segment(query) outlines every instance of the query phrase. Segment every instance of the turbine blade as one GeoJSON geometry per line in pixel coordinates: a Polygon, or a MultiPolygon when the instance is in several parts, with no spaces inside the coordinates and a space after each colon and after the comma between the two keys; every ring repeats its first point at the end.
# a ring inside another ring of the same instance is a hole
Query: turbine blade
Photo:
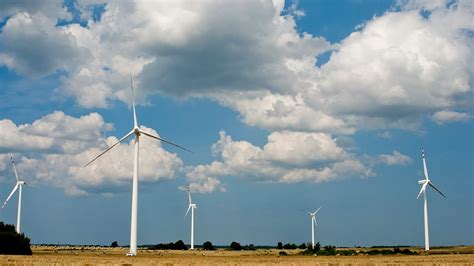
{"type": "Polygon", "coordinates": [[[419,193],[418,192],[417,200],[420,196],[425,190],[428,183],[429,182],[425,182],[422,186],[419,193]]]}
{"type": "Polygon", "coordinates": [[[83,166],[86,167],[96,160],[108,151],[127,138],[135,132],[133,130],[119,140],[108,148],[94,158],[85,165],[83,166]]]}
{"type": "Polygon", "coordinates": [[[424,171],[425,179],[428,180],[429,178],[427,167],[426,160],[425,161],[424,149],[422,145],[422,156],[424,171]]]}
{"type": "Polygon", "coordinates": [[[13,167],[15,176],[17,181],[19,181],[19,178],[17,172],[16,166],[15,166],[13,158],[11,153],[9,154],[11,159],[11,163],[13,167]]]}
{"type": "Polygon", "coordinates": [[[428,185],[438,192],[440,194],[445,198],[447,197],[439,190],[430,182],[429,181],[428,185]]]}
{"type": "Polygon", "coordinates": [[[166,140],[159,137],[151,134],[140,129],[139,132],[149,137],[154,138],[158,140],[162,141],[169,144],[182,149],[191,153],[193,153],[192,151],[179,145],[166,140]]]}
{"type": "Polygon", "coordinates": [[[316,217],[314,216],[312,216],[312,219],[315,226],[317,226],[317,224],[316,217]]]}
{"type": "Polygon", "coordinates": [[[312,215],[312,213],[308,211],[302,209],[298,209],[298,210],[307,214],[312,215]]]}
{"type": "Polygon", "coordinates": [[[191,206],[190,204],[186,212],[185,217],[186,217],[188,213],[191,208],[191,206]]]}
{"type": "Polygon", "coordinates": [[[11,192],[8,197],[5,201],[2,206],[3,209],[4,207],[15,192],[18,188],[19,184],[18,186],[18,182],[11,192]]]}
{"type": "Polygon", "coordinates": [[[188,189],[188,194],[189,204],[191,205],[192,204],[192,200],[190,191],[188,189]]]}
{"type": "Polygon", "coordinates": [[[134,128],[138,127],[137,125],[136,108],[135,110],[134,96],[133,81],[132,76],[130,71],[130,83],[132,95],[132,106],[133,112],[134,124],[134,128]]]}
{"type": "Polygon", "coordinates": [[[315,214],[321,209],[323,205],[322,205],[313,213],[315,214]]]}
{"type": "Polygon", "coordinates": [[[31,187],[38,188],[40,188],[38,186],[30,184],[31,183],[27,183],[25,182],[24,184],[31,187]]]}

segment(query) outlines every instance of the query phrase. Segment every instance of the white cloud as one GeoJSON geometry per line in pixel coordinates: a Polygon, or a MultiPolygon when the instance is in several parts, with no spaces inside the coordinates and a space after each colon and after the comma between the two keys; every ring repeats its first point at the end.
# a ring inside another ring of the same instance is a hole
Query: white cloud
{"type": "Polygon", "coordinates": [[[4,1],[0,1],[0,19],[5,17],[14,15],[21,12],[26,12],[30,14],[42,14],[46,15],[51,18],[58,19],[71,19],[71,14],[67,12],[66,8],[63,4],[62,0],[37,1],[21,0],[6,0],[4,1]]]}
{"type": "Polygon", "coordinates": [[[410,128],[417,127],[422,115],[436,110],[457,106],[464,104],[462,98],[472,93],[473,55],[472,39],[464,30],[474,30],[472,13],[467,9],[460,7],[433,11],[429,18],[425,18],[416,11],[398,12],[390,12],[367,23],[362,31],[353,33],[341,43],[339,50],[332,55],[328,63],[323,66],[319,86],[323,96],[313,101],[316,106],[323,105],[328,113],[344,119],[350,124],[356,123],[363,127],[393,127],[410,128]]]}
{"type": "MultiPolygon", "coordinates": [[[[181,97],[207,97],[239,112],[244,123],[269,130],[320,131],[337,134],[351,134],[360,129],[386,128],[419,129],[423,118],[441,110],[466,108],[465,96],[472,94],[473,57],[472,35],[474,20],[468,0],[451,3],[444,1],[400,1],[401,12],[389,12],[368,22],[339,43],[331,45],[324,38],[297,32],[294,11],[282,16],[284,1],[219,2],[218,1],[174,1],[142,2],[108,1],[100,21],[89,21],[86,27],[74,24],[59,27],[43,19],[44,8],[23,9],[8,20],[4,30],[17,38],[2,36],[11,47],[0,49],[2,63],[21,73],[50,73],[56,69],[64,69],[69,73],[62,78],[61,94],[74,97],[83,107],[107,107],[112,100],[129,101],[128,84],[129,71],[137,77],[136,82],[138,102],[145,103],[147,95],[159,93],[181,97]],[[30,54],[14,47],[15,43],[49,43],[56,39],[48,49],[38,49],[30,54]],[[316,56],[331,49],[337,49],[321,69],[316,66],[316,56]],[[31,22],[25,24],[26,32],[8,25],[25,21],[28,16],[31,22]],[[36,37],[43,30],[52,33],[44,40],[36,37]],[[41,60],[45,65],[27,63],[41,60]],[[420,15],[420,10],[429,10],[428,14],[420,15]]],[[[80,1],[77,7],[85,12],[102,1],[80,1]]],[[[293,3],[288,9],[297,10],[297,4],[293,3]]]]}
{"type": "Polygon", "coordinates": [[[393,154],[383,154],[379,155],[379,158],[381,162],[385,164],[390,166],[395,165],[406,165],[411,163],[413,161],[412,160],[409,156],[402,154],[399,152],[395,150],[394,152],[393,150],[393,154]]]}
{"type": "Polygon", "coordinates": [[[40,13],[34,15],[24,12],[20,12],[8,19],[0,34],[1,45],[0,46],[0,65],[5,65],[23,75],[29,76],[38,77],[53,73],[57,70],[71,70],[75,64],[81,64],[87,56],[87,51],[78,47],[74,36],[66,32],[64,28],[55,26],[57,21],[40,13]]]}
{"type": "MultiPolygon", "coordinates": [[[[86,108],[109,107],[112,100],[129,101],[129,73],[136,77],[137,101],[144,104],[148,95],[159,93],[179,97],[205,97],[237,111],[244,123],[271,131],[267,144],[261,148],[245,141],[234,141],[223,133],[213,148],[220,160],[186,169],[193,191],[206,192],[224,188],[220,178],[224,176],[246,177],[254,180],[280,182],[314,181],[319,182],[337,179],[345,175],[368,176],[372,174],[369,168],[336,143],[333,136],[352,134],[361,129],[419,129],[423,118],[430,117],[439,124],[469,119],[471,115],[445,110],[466,110],[473,104],[469,101],[473,86],[473,44],[474,18],[469,1],[400,1],[401,12],[388,12],[367,22],[339,43],[330,45],[324,38],[297,32],[295,18],[302,14],[294,4],[283,17],[284,1],[167,1],[109,1],[100,21],[89,21],[86,28],[76,24],[57,26],[56,21],[62,11],[54,8],[26,7],[22,3],[3,9],[11,15],[0,35],[0,63],[24,75],[45,75],[61,70],[66,72],[57,91],[63,95],[75,98],[78,104],[86,108]],[[318,54],[334,50],[328,62],[320,68],[316,66],[318,54]],[[37,43],[38,47],[32,51],[30,43],[37,43]],[[52,9],[59,15],[47,16],[52,9]]],[[[49,160],[49,166],[62,159],[68,176],[69,192],[79,194],[101,184],[120,185],[125,177],[125,169],[119,171],[119,179],[110,179],[111,172],[102,169],[89,178],[76,166],[87,157],[79,152],[94,152],[93,148],[112,140],[100,139],[100,132],[92,130],[93,126],[108,128],[92,118],[91,126],[77,132],[87,135],[86,139],[77,139],[69,129],[59,127],[58,131],[48,131],[38,126],[28,125],[24,128],[8,120],[1,121],[0,126],[9,131],[0,135],[0,147],[21,151],[20,143],[7,143],[9,133],[14,132],[29,143],[23,149],[47,151],[50,157],[25,158],[25,165],[36,165],[34,160],[49,160]],[[60,160],[56,154],[68,154],[60,160]]],[[[180,159],[164,153],[165,175],[173,176],[180,167],[180,159]]],[[[71,124],[70,119],[53,115],[38,122],[42,126],[50,123],[58,127],[58,120],[71,124]]],[[[79,1],[84,18],[91,18],[90,7],[102,1],[79,1]]],[[[379,157],[386,163],[403,160],[404,155],[393,153],[379,157]]],[[[50,168],[41,170],[46,179],[54,175],[50,168]]],[[[128,146],[124,144],[119,150],[125,154],[128,146]]]]}
{"type": "Polygon", "coordinates": [[[471,115],[467,113],[443,110],[444,111],[439,111],[433,114],[432,118],[437,124],[442,125],[448,123],[462,121],[467,121],[471,119],[471,115]]]}
{"type": "Polygon", "coordinates": [[[76,118],[66,115],[63,112],[57,111],[41,118],[30,124],[19,125],[15,125],[13,121],[6,119],[0,121],[0,151],[10,152],[23,152],[32,151],[52,153],[56,152],[65,153],[76,153],[94,144],[101,137],[103,132],[112,129],[112,125],[104,122],[103,118],[99,114],[94,113],[76,118]]]}
{"type": "MultiPolygon", "coordinates": [[[[88,193],[99,193],[114,192],[130,185],[133,168],[133,156],[134,142],[133,138],[118,145],[87,168],[82,166],[103,150],[118,140],[115,136],[103,138],[103,132],[111,129],[111,124],[105,123],[99,114],[93,113],[77,118],[68,116],[61,112],[55,112],[39,119],[30,124],[18,126],[8,120],[1,120],[0,125],[0,151],[12,151],[16,153],[18,171],[22,172],[24,176],[40,184],[45,182],[64,189],[67,195],[84,195],[88,193]]],[[[161,142],[143,136],[140,140],[140,174],[139,178],[141,182],[154,182],[165,179],[171,179],[176,177],[176,173],[181,169],[183,164],[180,158],[174,153],[169,153],[161,147],[161,142]]],[[[3,156],[0,165],[0,171],[4,172],[8,157],[3,156]]],[[[152,129],[140,127],[148,132],[159,135],[152,129]]]]}
{"type": "Polygon", "coordinates": [[[263,149],[246,141],[235,141],[221,130],[219,140],[212,146],[212,150],[215,155],[220,157],[221,161],[215,161],[209,164],[186,168],[187,176],[192,190],[203,193],[210,192],[221,188],[220,178],[229,176],[249,179],[254,181],[287,183],[304,182],[326,182],[353,176],[365,177],[372,176],[373,172],[359,160],[336,145],[336,141],[328,135],[321,133],[283,132],[272,132],[268,138],[268,143],[264,145],[263,149]]]}

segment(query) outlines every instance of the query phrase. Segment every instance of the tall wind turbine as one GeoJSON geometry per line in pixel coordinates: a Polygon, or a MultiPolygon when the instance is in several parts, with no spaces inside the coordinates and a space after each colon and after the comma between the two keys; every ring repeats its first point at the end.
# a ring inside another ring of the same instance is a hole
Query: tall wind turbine
{"type": "Polygon", "coordinates": [[[190,209],[191,211],[191,248],[190,248],[191,250],[194,249],[194,209],[197,208],[197,205],[193,203],[192,202],[191,193],[189,188],[189,186],[187,190],[188,194],[189,202],[189,206],[186,212],[185,217],[186,217],[190,209]]]}
{"type": "Polygon", "coordinates": [[[424,152],[423,145],[422,147],[422,156],[424,171],[425,179],[417,181],[421,185],[422,185],[421,189],[417,197],[417,200],[420,196],[422,192],[424,196],[424,220],[425,242],[425,250],[428,251],[429,249],[429,234],[428,217],[428,213],[427,198],[426,189],[428,185],[440,194],[445,198],[446,198],[444,194],[434,186],[429,178],[424,152]]]}
{"type": "Polygon", "coordinates": [[[310,215],[311,219],[312,239],[312,247],[314,250],[315,244],[315,226],[317,226],[316,215],[318,211],[323,207],[321,205],[315,212],[303,211],[303,210],[301,211],[308,213],[306,214],[310,215]]]}
{"type": "Polygon", "coordinates": [[[134,134],[135,135],[134,152],[134,165],[132,183],[132,194],[131,217],[130,244],[130,250],[128,256],[137,256],[137,222],[138,188],[138,179],[139,157],[139,139],[142,134],[151,138],[153,138],[190,152],[191,151],[181,146],[144,131],[138,127],[137,119],[134,101],[133,79],[130,73],[130,83],[132,95],[133,122],[133,126],[132,130],[119,140],[97,156],[85,165],[85,167],[89,165],[118,144],[126,139],[130,136],[134,134]]]}
{"type": "Polygon", "coordinates": [[[21,227],[21,216],[22,196],[22,187],[23,185],[27,185],[32,186],[32,185],[25,182],[26,181],[20,180],[20,179],[17,173],[16,167],[11,153],[10,155],[11,161],[16,179],[16,184],[15,186],[5,201],[2,206],[2,208],[4,208],[9,200],[17,190],[19,191],[18,196],[18,201],[17,220],[16,231],[19,235],[21,231],[20,225],[21,227]]]}

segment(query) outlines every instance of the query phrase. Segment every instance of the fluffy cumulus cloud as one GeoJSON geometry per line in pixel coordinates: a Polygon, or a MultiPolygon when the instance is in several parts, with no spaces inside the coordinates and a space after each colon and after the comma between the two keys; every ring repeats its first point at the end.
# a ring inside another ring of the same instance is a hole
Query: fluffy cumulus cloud
{"type": "Polygon", "coordinates": [[[32,14],[25,12],[18,12],[8,19],[0,34],[0,63],[24,75],[38,77],[52,73],[58,70],[70,71],[87,56],[88,51],[77,46],[76,38],[72,34],[68,33],[62,28],[56,27],[56,20],[49,17],[42,13],[36,13],[32,14]]]}
{"type": "Polygon", "coordinates": [[[409,156],[402,154],[399,152],[395,150],[393,153],[394,154],[383,154],[379,155],[379,158],[381,162],[387,165],[406,165],[412,162],[412,160],[409,156]]]}
{"type": "Polygon", "coordinates": [[[50,8],[28,7],[21,1],[17,3],[7,1],[6,9],[10,16],[0,35],[3,45],[0,50],[0,63],[24,74],[48,74],[60,69],[69,73],[63,77],[60,93],[73,97],[84,107],[108,107],[110,101],[119,100],[128,102],[127,84],[129,72],[136,77],[139,102],[146,102],[146,95],[158,93],[180,97],[207,97],[239,112],[244,123],[271,130],[318,131],[339,134],[351,134],[361,128],[390,128],[419,129],[422,119],[442,110],[454,109],[464,113],[473,103],[464,99],[472,93],[473,68],[472,63],[473,56],[472,33],[474,29],[472,6],[469,1],[398,1],[399,11],[390,11],[371,20],[337,44],[330,44],[322,37],[298,32],[294,18],[304,14],[294,2],[284,11],[285,1],[157,1],[94,1],[77,1],[76,6],[83,18],[89,18],[85,26],[73,23],[58,26],[55,20],[66,16],[61,2],[47,2],[50,8]],[[321,67],[316,66],[317,55],[334,49],[328,62],[321,67]],[[98,20],[92,20],[91,7],[104,4],[104,11],[98,20]],[[32,49],[20,44],[39,43],[38,48],[32,49]],[[46,10],[56,10],[56,16],[46,16],[46,10]]]}
{"type": "Polygon", "coordinates": [[[217,189],[222,189],[220,178],[228,176],[243,178],[261,182],[269,182],[292,183],[305,181],[310,182],[326,182],[351,177],[366,177],[374,175],[372,170],[353,155],[337,145],[336,140],[329,135],[322,133],[291,132],[287,131],[271,133],[268,137],[268,142],[261,148],[246,141],[235,141],[222,130],[219,134],[219,139],[212,147],[213,154],[220,158],[212,163],[188,168],[186,174],[191,184],[189,189],[203,193],[210,192],[217,189]]]}
{"type": "Polygon", "coordinates": [[[467,113],[458,112],[452,111],[439,111],[435,113],[434,113],[432,117],[433,121],[434,121],[438,124],[442,125],[443,124],[460,121],[466,121],[471,119],[471,115],[467,113]]]}
{"type": "Polygon", "coordinates": [[[328,63],[322,67],[319,87],[323,93],[329,96],[314,101],[315,105],[324,105],[331,113],[346,118],[349,123],[355,123],[371,127],[392,126],[406,128],[416,127],[420,117],[436,110],[455,107],[467,108],[465,98],[472,93],[473,71],[472,61],[473,57],[472,34],[474,27],[472,10],[462,2],[449,6],[433,7],[428,17],[423,16],[419,10],[409,10],[402,12],[390,12],[368,22],[360,32],[354,32],[342,42],[338,51],[333,53],[328,63]]]}
{"type": "MultiPolygon", "coordinates": [[[[4,177],[8,169],[9,159],[5,153],[9,151],[14,152],[18,170],[23,176],[36,183],[48,183],[61,188],[69,195],[84,195],[88,193],[102,193],[118,191],[130,184],[133,167],[133,156],[134,142],[133,138],[126,140],[109,151],[88,167],[83,167],[86,163],[108,147],[118,141],[116,136],[104,137],[104,132],[111,130],[112,125],[104,122],[103,118],[97,113],[93,113],[77,118],[66,115],[61,112],[55,112],[39,119],[30,124],[16,126],[12,121],[6,120],[0,121],[0,150],[3,154],[0,158],[0,171],[4,177]]],[[[176,173],[181,169],[183,164],[181,160],[176,154],[165,151],[161,146],[161,142],[144,136],[140,140],[140,182],[154,182],[165,179],[171,179],[176,177],[176,173]]],[[[153,134],[158,135],[154,130],[142,127],[142,129],[153,134]]]]}
{"type": "MultiPolygon", "coordinates": [[[[471,2],[467,0],[451,1],[399,0],[396,8],[370,20],[340,42],[331,44],[324,37],[298,32],[295,19],[306,14],[295,2],[286,6],[284,0],[262,1],[122,1],[80,0],[75,3],[83,23],[57,23],[58,19],[69,22],[74,14],[68,13],[61,2],[49,1],[39,4],[26,5],[24,1],[8,1],[0,3],[0,16],[7,18],[0,34],[0,63],[21,74],[36,77],[61,72],[61,84],[57,91],[61,95],[74,98],[79,105],[88,108],[107,108],[113,100],[129,102],[129,75],[134,76],[138,103],[147,103],[147,96],[157,93],[174,97],[201,97],[210,99],[238,112],[243,123],[269,131],[268,142],[262,148],[243,140],[235,141],[223,133],[213,148],[218,160],[185,169],[193,191],[207,192],[224,188],[221,177],[231,176],[271,182],[327,181],[349,176],[371,176],[371,169],[335,141],[336,136],[350,135],[362,129],[381,129],[389,138],[391,127],[418,131],[427,117],[439,124],[468,120],[471,116],[474,69],[473,64],[474,47],[473,43],[474,19],[471,2]],[[328,63],[318,66],[317,57],[326,51],[331,53],[328,63]],[[94,18],[94,6],[104,6],[99,19],[94,18]],[[33,50],[31,43],[37,44],[33,50]]],[[[39,158],[24,158],[24,166],[46,160],[52,165],[59,160],[67,173],[77,194],[96,184],[122,184],[128,163],[117,165],[121,169],[114,179],[106,169],[96,169],[94,176],[76,167],[100,145],[104,146],[115,139],[99,138],[100,132],[87,129],[95,140],[50,136],[58,133],[31,125],[17,126],[10,120],[1,120],[0,126],[6,129],[0,138],[3,149],[45,151],[49,154],[39,158]],[[25,147],[7,141],[13,132],[28,142],[25,147]],[[59,154],[69,155],[60,159],[59,154]]],[[[159,176],[173,176],[182,163],[178,158],[163,151],[161,157],[167,173],[159,176]]],[[[392,154],[380,155],[379,160],[388,165],[407,164],[409,159],[396,151],[392,154]]],[[[55,176],[51,169],[38,164],[45,176],[55,176]]],[[[54,123],[54,113],[39,124],[54,123]]],[[[115,154],[130,149],[130,145],[122,144],[115,154]]],[[[102,130],[108,130],[102,120],[102,130]]],[[[67,136],[68,129],[60,129],[67,136]]]]}

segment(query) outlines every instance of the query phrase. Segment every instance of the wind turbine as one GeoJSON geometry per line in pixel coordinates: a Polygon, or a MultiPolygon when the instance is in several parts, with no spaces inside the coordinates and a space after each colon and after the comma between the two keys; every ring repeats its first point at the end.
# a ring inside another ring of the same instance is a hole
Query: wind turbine
{"type": "Polygon", "coordinates": [[[434,186],[429,178],[424,152],[423,145],[422,147],[422,156],[424,171],[425,179],[423,180],[419,180],[418,183],[422,186],[420,192],[418,193],[417,200],[420,196],[422,192],[424,196],[424,220],[425,242],[425,250],[428,251],[429,249],[429,234],[428,217],[428,213],[427,198],[426,189],[428,185],[440,194],[445,198],[446,198],[444,194],[434,186]]]}
{"type": "Polygon", "coordinates": [[[321,205],[315,212],[311,212],[302,210],[300,210],[310,215],[311,219],[312,237],[312,247],[314,250],[315,244],[315,226],[317,226],[316,217],[317,212],[323,207],[321,205]]]}
{"type": "Polygon", "coordinates": [[[130,73],[130,83],[132,95],[133,122],[133,126],[132,130],[119,140],[94,158],[83,167],[85,167],[89,165],[118,144],[126,139],[130,136],[134,134],[135,135],[134,152],[134,165],[132,183],[132,194],[131,217],[130,244],[130,250],[127,256],[137,256],[137,222],[138,188],[138,179],[139,157],[139,139],[142,134],[151,138],[153,138],[169,144],[187,151],[192,153],[191,151],[181,146],[144,131],[138,127],[137,119],[134,101],[133,79],[130,73]]]}
{"type": "Polygon", "coordinates": [[[33,185],[29,184],[24,181],[20,179],[17,173],[16,167],[11,153],[10,155],[11,161],[16,179],[16,181],[17,181],[15,186],[5,201],[2,206],[2,208],[4,208],[9,200],[17,190],[18,189],[19,190],[18,199],[17,221],[16,231],[19,235],[21,231],[20,225],[21,227],[21,216],[22,196],[22,186],[24,185],[28,185],[33,187],[33,185]]]}
{"type": "Polygon", "coordinates": [[[189,204],[189,206],[186,212],[185,217],[186,217],[189,211],[190,209],[191,211],[191,248],[190,248],[191,250],[194,249],[194,209],[197,208],[197,205],[193,203],[192,202],[191,193],[189,187],[188,188],[186,191],[188,192],[189,204]]]}

